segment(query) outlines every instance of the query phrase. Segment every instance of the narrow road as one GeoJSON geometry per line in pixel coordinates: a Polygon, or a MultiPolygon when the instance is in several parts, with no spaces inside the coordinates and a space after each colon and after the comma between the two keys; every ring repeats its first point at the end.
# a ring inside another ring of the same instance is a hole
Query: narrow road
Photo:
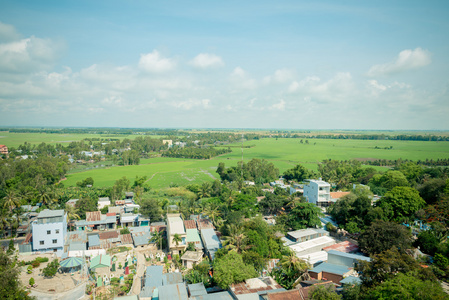
{"type": "Polygon", "coordinates": [[[145,270],[145,258],[143,254],[139,252],[136,252],[137,256],[137,263],[136,274],[134,278],[132,294],[136,295],[140,294],[141,290],[141,278],[143,277],[145,270]]]}

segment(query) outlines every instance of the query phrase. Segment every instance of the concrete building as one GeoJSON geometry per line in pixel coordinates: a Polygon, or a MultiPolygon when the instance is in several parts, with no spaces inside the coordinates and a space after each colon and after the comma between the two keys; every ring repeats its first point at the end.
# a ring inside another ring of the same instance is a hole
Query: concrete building
{"type": "Polygon", "coordinates": [[[186,251],[182,257],[181,258],[183,266],[189,269],[193,268],[193,266],[198,264],[202,261],[203,253],[202,251],[186,251]]]}
{"type": "Polygon", "coordinates": [[[309,203],[313,203],[320,207],[326,207],[330,205],[332,201],[330,194],[330,184],[324,181],[320,180],[309,180],[307,184],[304,185],[304,195],[309,203]]]}
{"type": "Polygon", "coordinates": [[[323,229],[307,228],[308,229],[304,229],[288,232],[287,234],[287,238],[288,238],[294,242],[303,242],[316,238],[323,236],[329,236],[329,232],[323,229]]]}
{"type": "Polygon", "coordinates": [[[221,248],[222,248],[222,245],[218,237],[213,229],[209,228],[205,229],[202,229],[200,233],[203,242],[204,248],[206,255],[208,255],[211,260],[213,260],[216,252],[221,248]]]}
{"type": "Polygon", "coordinates": [[[62,255],[67,234],[67,214],[62,210],[50,210],[46,209],[41,211],[37,217],[32,223],[33,247],[33,251],[48,252],[56,252],[58,256],[62,255]]]}
{"type": "Polygon", "coordinates": [[[186,232],[183,221],[180,214],[167,214],[167,234],[169,249],[174,254],[179,254],[179,252],[185,249],[187,245],[186,242],[186,232]],[[181,238],[181,242],[178,242],[178,246],[173,240],[175,233],[181,238]]]}

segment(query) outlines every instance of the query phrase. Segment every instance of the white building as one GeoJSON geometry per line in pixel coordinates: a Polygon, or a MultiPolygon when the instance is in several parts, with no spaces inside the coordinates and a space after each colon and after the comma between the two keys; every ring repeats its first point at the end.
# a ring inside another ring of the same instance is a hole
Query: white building
{"type": "Polygon", "coordinates": [[[304,195],[309,203],[313,203],[320,207],[325,207],[329,206],[332,201],[330,194],[330,184],[324,181],[320,180],[309,180],[309,182],[304,185],[304,195]]]}
{"type": "Polygon", "coordinates": [[[40,212],[35,221],[32,222],[33,250],[43,252],[56,252],[58,256],[62,255],[66,237],[67,235],[67,214],[62,210],[49,210],[47,209],[40,212]]]}
{"type": "Polygon", "coordinates": [[[167,214],[167,235],[169,247],[169,250],[173,252],[173,254],[177,254],[186,248],[186,232],[183,221],[180,214],[167,214]],[[178,242],[178,246],[173,240],[175,233],[181,238],[181,242],[178,242]]]}

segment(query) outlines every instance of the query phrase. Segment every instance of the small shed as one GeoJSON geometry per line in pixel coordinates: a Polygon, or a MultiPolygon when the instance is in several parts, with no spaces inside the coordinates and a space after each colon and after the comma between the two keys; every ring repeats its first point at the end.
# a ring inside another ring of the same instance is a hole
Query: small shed
{"type": "Polygon", "coordinates": [[[90,269],[94,270],[98,268],[106,267],[110,268],[111,264],[111,256],[107,255],[100,255],[93,258],[92,258],[90,266],[90,269]]]}

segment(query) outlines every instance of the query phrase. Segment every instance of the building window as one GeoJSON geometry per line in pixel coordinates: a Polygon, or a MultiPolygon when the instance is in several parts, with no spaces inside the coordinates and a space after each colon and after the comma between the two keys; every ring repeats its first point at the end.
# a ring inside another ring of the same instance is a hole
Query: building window
{"type": "Polygon", "coordinates": [[[40,241],[40,243],[39,241],[40,245],[44,245],[44,241],[40,241]]]}
{"type": "Polygon", "coordinates": [[[53,239],[52,242],[54,244],[58,243],[57,242],[57,239],[53,239]]]}
{"type": "Polygon", "coordinates": [[[57,234],[59,234],[59,229],[56,229],[55,232],[57,234]]]}
{"type": "Polygon", "coordinates": [[[51,234],[51,230],[47,230],[47,235],[50,235],[51,234]]]}

